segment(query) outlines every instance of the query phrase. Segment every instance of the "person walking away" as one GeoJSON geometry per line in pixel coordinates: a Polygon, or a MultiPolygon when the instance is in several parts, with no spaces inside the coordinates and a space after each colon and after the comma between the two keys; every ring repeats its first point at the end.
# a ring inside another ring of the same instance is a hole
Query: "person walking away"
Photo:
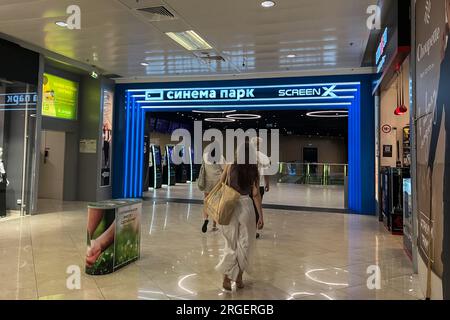
{"type": "Polygon", "coordinates": [[[232,281],[236,283],[236,287],[240,289],[244,287],[243,278],[243,272],[251,272],[251,259],[256,237],[256,225],[261,230],[264,225],[263,214],[259,189],[259,176],[257,164],[250,164],[248,155],[251,149],[249,142],[240,147],[240,152],[245,152],[245,164],[235,164],[227,165],[221,178],[222,183],[228,180],[228,185],[239,192],[241,196],[233,212],[229,225],[219,226],[225,241],[224,255],[215,269],[223,274],[223,289],[230,291],[232,281]],[[258,211],[259,220],[256,224],[255,206],[258,211]]]}
{"type": "MultiPolygon", "coordinates": [[[[259,176],[259,190],[261,197],[261,201],[262,201],[265,193],[270,191],[270,185],[269,176],[264,173],[270,166],[270,160],[268,156],[259,150],[262,142],[263,142],[262,138],[258,137],[254,137],[251,141],[252,147],[255,148],[257,155],[257,161],[259,176]]],[[[257,222],[259,219],[258,215],[258,211],[255,206],[256,220],[257,222]]],[[[256,238],[260,238],[260,235],[257,231],[256,238]]]]}

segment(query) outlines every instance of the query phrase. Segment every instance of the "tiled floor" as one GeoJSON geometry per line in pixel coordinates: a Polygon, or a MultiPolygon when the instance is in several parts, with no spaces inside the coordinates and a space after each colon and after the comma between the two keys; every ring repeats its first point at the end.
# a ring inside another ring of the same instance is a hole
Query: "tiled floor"
{"type": "Polygon", "coordinates": [[[200,231],[201,218],[199,205],[145,202],[143,212],[141,260],[113,274],[97,277],[82,275],[81,290],[69,290],[66,285],[68,265],[78,265],[83,271],[86,248],[86,212],[84,203],[60,203],[45,201],[43,214],[30,217],[0,221],[0,299],[271,299],[414,299],[421,298],[416,276],[412,274],[411,264],[402,249],[402,238],[388,234],[374,217],[338,214],[277,211],[266,210],[266,226],[262,238],[258,240],[253,274],[246,277],[247,288],[229,293],[221,291],[221,276],[213,270],[218,261],[222,246],[222,239],[219,233],[209,232],[203,235],[200,231]],[[367,286],[367,269],[371,264],[381,267],[381,290],[369,290],[367,286]]]}
{"type": "MultiPolygon", "coordinates": [[[[344,190],[343,186],[325,186],[272,183],[270,192],[264,194],[264,204],[272,204],[290,206],[311,207],[344,209],[344,190]]],[[[203,200],[203,193],[198,190],[196,183],[189,183],[185,184],[179,184],[169,187],[165,186],[162,188],[150,191],[145,193],[146,197],[159,199],[176,198],[203,200]]]]}

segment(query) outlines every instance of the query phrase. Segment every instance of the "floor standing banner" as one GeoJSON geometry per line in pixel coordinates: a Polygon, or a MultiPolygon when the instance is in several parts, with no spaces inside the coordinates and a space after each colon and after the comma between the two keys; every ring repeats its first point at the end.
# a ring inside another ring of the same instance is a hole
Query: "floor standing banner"
{"type": "Polygon", "coordinates": [[[446,300],[450,298],[448,290],[449,264],[448,258],[449,253],[450,193],[450,137],[450,45],[449,40],[450,0],[416,0],[416,90],[417,162],[418,238],[419,253],[426,266],[431,258],[431,268],[433,275],[442,279],[443,295],[446,300]]]}

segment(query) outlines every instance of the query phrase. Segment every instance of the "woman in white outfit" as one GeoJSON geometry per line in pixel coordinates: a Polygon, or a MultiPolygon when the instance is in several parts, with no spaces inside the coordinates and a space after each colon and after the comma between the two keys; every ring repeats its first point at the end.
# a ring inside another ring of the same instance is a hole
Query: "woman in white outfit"
{"type": "Polygon", "coordinates": [[[226,290],[231,290],[231,282],[235,281],[237,288],[244,288],[242,277],[244,272],[249,272],[251,269],[251,258],[254,247],[256,235],[256,226],[261,230],[264,224],[261,200],[259,189],[259,174],[257,164],[250,164],[248,155],[251,149],[247,143],[239,149],[245,152],[245,164],[235,164],[227,165],[221,178],[223,182],[230,171],[229,185],[241,194],[240,199],[234,210],[231,221],[229,225],[219,227],[222,232],[225,242],[224,254],[220,262],[215,269],[223,274],[223,288],[226,290]],[[256,222],[255,206],[259,213],[259,220],[256,222]]]}

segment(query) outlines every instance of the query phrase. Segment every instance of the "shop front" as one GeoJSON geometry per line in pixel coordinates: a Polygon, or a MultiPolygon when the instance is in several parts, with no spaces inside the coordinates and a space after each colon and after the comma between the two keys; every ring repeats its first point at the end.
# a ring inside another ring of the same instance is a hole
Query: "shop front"
{"type": "Polygon", "coordinates": [[[36,213],[47,209],[55,201],[98,201],[111,199],[112,195],[111,169],[112,165],[112,150],[114,81],[103,77],[92,78],[89,72],[49,58],[8,41],[0,39],[0,57],[2,62],[0,72],[0,217],[18,216],[36,213]]]}
{"type": "Polygon", "coordinates": [[[24,215],[33,211],[35,204],[32,196],[36,180],[34,174],[36,125],[36,111],[39,103],[38,92],[39,55],[14,44],[0,39],[0,60],[2,64],[0,71],[0,217],[19,215],[24,215]]]}
{"type": "Polygon", "coordinates": [[[411,176],[412,154],[411,116],[412,102],[412,72],[410,60],[411,44],[411,37],[409,11],[409,2],[397,3],[383,16],[385,22],[377,43],[377,50],[374,58],[378,74],[373,91],[376,103],[376,158],[377,208],[379,219],[392,234],[403,236],[405,253],[416,263],[416,252],[414,223],[412,211],[412,185],[411,176]]]}

